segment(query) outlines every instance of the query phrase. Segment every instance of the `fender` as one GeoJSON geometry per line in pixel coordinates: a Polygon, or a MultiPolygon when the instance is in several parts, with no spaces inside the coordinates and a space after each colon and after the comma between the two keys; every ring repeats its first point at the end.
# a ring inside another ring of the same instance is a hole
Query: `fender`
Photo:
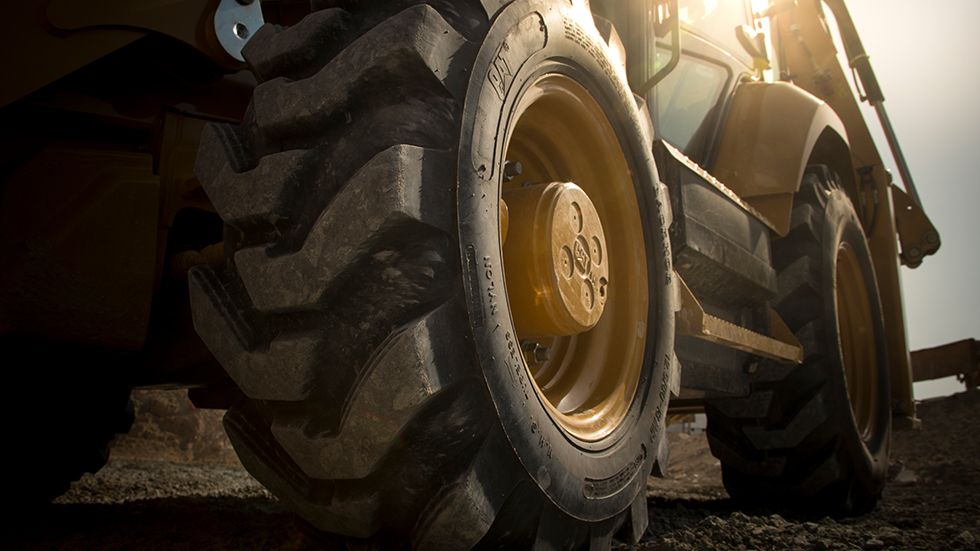
{"type": "Polygon", "coordinates": [[[176,0],[165,2],[150,0],[22,0],[5,7],[6,30],[0,36],[0,66],[5,74],[12,76],[0,90],[0,107],[5,106],[89,64],[150,34],[166,36],[201,53],[222,69],[230,71],[243,69],[244,63],[230,56],[221,45],[212,23],[218,1],[176,0]]]}
{"type": "Polygon", "coordinates": [[[794,195],[798,190],[806,167],[815,156],[835,169],[848,184],[854,181],[845,126],[830,106],[806,91],[790,83],[748,82],[737,87],[721,136],[717,157],[711,172],[769,220],[778,234],[783,237],[789,230],[794,195]]]}

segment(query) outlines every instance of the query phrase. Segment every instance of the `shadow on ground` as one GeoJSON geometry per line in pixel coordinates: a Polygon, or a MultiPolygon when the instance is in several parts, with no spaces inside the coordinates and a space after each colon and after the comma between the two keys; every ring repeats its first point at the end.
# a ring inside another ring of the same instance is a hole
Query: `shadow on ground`
{"type": "MultiPolygon", "coordinates": [[[[745,509],[728,498],[722,486],[717,462],[710,455],[703,435],[672,435],[672,465],[669,480],[651,479],[649,487],[650,527],[642,542],[634,546],[619,544],[620,549],[695,551],[703,549],[796,549],[813,550],[942,549],[980,550],[980,440],[976,435],[980,417],[980,391],[922,403],[918,412],[924,423],[921,431],[896,433],[893,448],[892,479],[879,506],[872,513],[858,518],[838,520],[794,515],[785,511],[745,509]]],[[[14,549],[92,549],[213,550],[242,549],[270,550],[344,549],[337,540],[309,538],[298,520],[233,461],[214,463],[179,463],[169,457],[163,462],[124,452],[97,475],[87,475],[51,506],[6,516],[7,526],[0,547],[14,549]]]]}

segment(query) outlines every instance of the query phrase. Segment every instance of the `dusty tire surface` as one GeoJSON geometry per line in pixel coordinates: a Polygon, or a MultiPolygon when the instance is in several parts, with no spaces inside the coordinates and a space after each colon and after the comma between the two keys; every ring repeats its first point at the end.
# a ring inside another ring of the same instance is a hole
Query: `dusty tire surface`
{"type": "Polygon", "coordinates": [[[245,468],[315,529],[374,544],[431,549],[510,545],[562,549],[608,546],[621,527],[636,541],[647,525],[645,485],[662,441],[673,336],[673,309],[663,197],[637,108],[625,82],[608,63],[601,37],[563,2],[509,2],[348,2],[311,14],[292,28],[262,27],[244,52],[260,83],[241,125],[211,125],[203,134],[196,172],[227,227],[225,266],[197,268],[191,275],[191,297],[197,331],[246,397],[229,410],[223,422],[245,468]],[[600,98],[631,162],[634,191],[643,205],[650,256],[650,331],[639,389],[620,428],[601,441],[582,443],[561,431],[540,401],[520,356],[503,290],[498,203],[502,164],[497,148],[523,86],[549,71],[569,75],[600,98]]]}
{"type": "Polygon", "coordinates": [[[779,279],[779,295],[773,305],[805,348],[803,365],[764,363],[753,377],[749,397],[712,400],[707,404],[708,432],[712,452],[721,460],[726,488],[732,496],[753,503],[787,505],[834,514],[860,514],[871,510],[881,495],[887,473],[891,430],[885,333],[874,271],[862,227],[848,198],[834,174],[822,166],[810,166],[795,201],[790,233],[773,244],[774,263],[779,279]],[[845,366],[846,339],[842,337],[838,298],[838,258],[843,247],[853,251],[861,272],[857,284],[866,292],[869,308],[868,345],[877,354],[866,364],[845,366]],[[877,375],[868,391],[878,398],[862,431],[850,401],[846,368],[877,375]]]}

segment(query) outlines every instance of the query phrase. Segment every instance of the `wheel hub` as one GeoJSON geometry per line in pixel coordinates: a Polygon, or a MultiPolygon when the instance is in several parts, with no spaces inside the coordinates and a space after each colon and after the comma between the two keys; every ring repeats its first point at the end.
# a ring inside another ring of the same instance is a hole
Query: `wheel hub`
{"type": "Polygon", "coordinates": [[[556,424],[568,434],[585,442],[599,442],[622,426],[634,402],[644,366],[650,302],[646,247],[634,176],[618,136],[605,111],[587,89],[567,75],[545,74],[528,87],[515,108],[515,122],[509,129],[500,168],[500,230],[508,306],[523,359],[537,395],[556,424]]]}
{"type": "Polygon", "coordinates": [[[508,240],[504,249],[509,295],[518,333],[529,336],[567,336],[579,334],[595,327],[602,315],[608,294],[609,279],[608,256],[603,229],[597,211],[586,193],[574,183],[549,183],[532,185],[508,191],[504,196],[509,214],[508,240]]]}

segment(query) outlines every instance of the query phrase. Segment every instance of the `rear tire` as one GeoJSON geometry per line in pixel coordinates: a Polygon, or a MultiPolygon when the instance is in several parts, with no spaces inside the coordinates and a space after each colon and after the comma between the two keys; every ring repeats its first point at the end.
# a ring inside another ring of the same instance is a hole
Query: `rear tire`
{"type": "Polygon", "coordinates": [[[860,514],[872,509],[882,493],[887,471],[891,423],[885,331],[872,261],[862,227],[836,175],[823,166],[809,166],[794,206],[791,233],[773,244],[773,257],[779,277],[779,295],[774,306],[804,346],[805,359],[801,366],[767,363],[753,376],[749,397],[711,400],[707,406],[709,440],[713,454],[721,460],[725,485],[732,497],[758,504],[782,504],[836,514],[860,514]],[[865,304],[855,314],[851,305],[865,304]]]}
{"type": "Polygon", "coordinates": [[[227,228],[225,266],[195,268],[190,279],[195,328],[247,398],[229,409],[224,424],[246,469],[317,529],[398,548],[440,549],[535,545],[543,549],[608,548],[613,534],[625,524],[636,541],[646,528],[646,479],[660,450],[672,358],[673,316],[666,205],[636,105],[624,78],[612,69],[596,29],[581,27],[581,8],[557,2],[516,2],[491,14],[481,2],[359,2],[314,13],[292,28],[262,27],[244,51],[260,82],[245,120],[240,126],[212,125],[203,134],[197,173],[227,228]],[[543,73],[566,74],[595,97],[616,133],[634,181],[624,183],[642,208],[642,250],[647,250],[650,306],[643,326],[629,326],[628,334],[645,333],[638,390],[620,424],[601,439],[584,443],[566,432],[550,415],[521,356],[503,280],[499,204],[504,162],[499,153],[523,90],[543,73]]]}

